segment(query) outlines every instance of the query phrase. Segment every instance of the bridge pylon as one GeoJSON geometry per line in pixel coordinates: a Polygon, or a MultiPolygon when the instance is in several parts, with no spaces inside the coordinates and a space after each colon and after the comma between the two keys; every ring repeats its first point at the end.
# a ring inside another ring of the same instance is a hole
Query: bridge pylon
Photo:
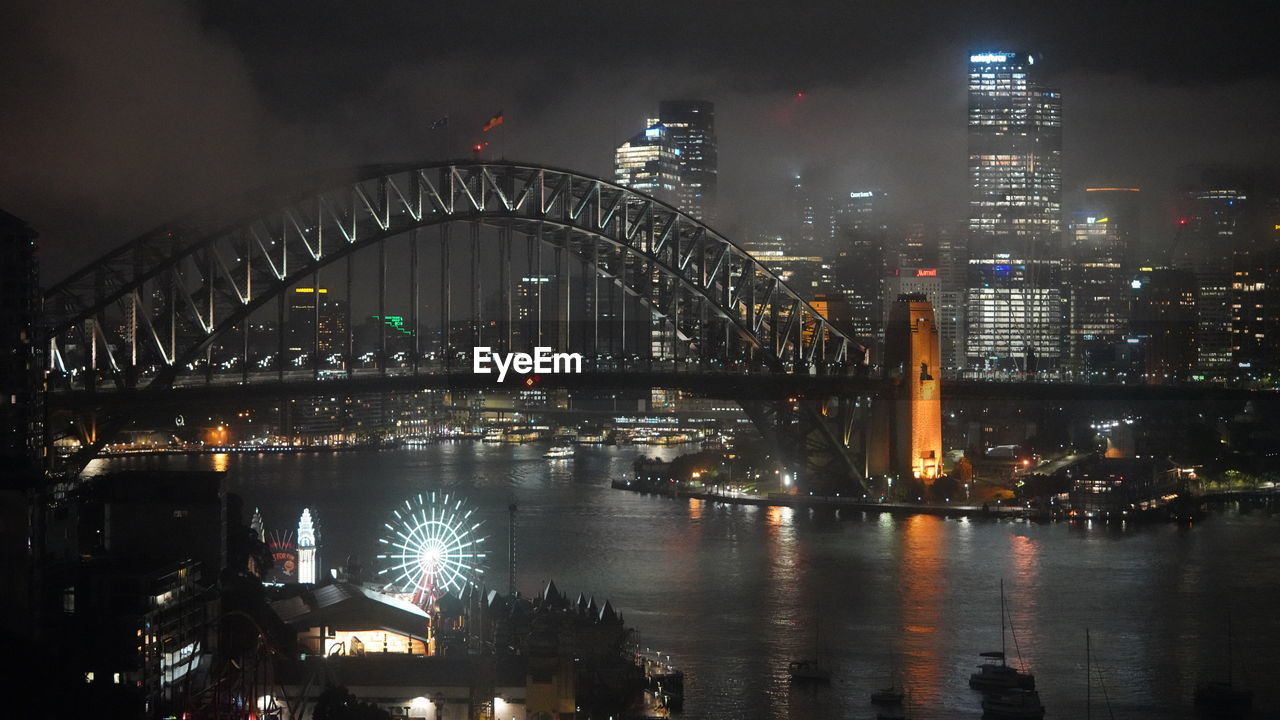
{"type": "Polygon", "coordinates": [[[941,422],[941,363],[940,340],[933,307],[922,294],[903,294],[892,304],[886,330],[885,369],[890,385],[885,411],[878,414],[879,424],[873,431],[871,473],[890,474],[902,478],[915,478],[929,485],[943,474],[943,456],[941,422]]]}

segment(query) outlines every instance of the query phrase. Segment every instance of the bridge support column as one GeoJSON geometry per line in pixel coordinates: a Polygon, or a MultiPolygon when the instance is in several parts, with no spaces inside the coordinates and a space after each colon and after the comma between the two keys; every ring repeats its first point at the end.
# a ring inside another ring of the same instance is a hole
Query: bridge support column
{"type": "Polygon", "coordinates": [[[939,335],[932,306],[922,294],[900,295],[891,308],[886,335],[886,369],[893,384],[892,419],[889,435],[889,460],[892,473],[902,478],[915,478],[929,485],[943,474],[942,454],[940,378],[941,372],[939,335]]]}

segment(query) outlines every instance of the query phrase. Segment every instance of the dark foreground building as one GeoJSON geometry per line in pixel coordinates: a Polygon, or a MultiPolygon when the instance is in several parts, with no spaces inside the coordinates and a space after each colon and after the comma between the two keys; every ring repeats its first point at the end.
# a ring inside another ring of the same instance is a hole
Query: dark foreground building
{"type": "Polygon", "coordinates": [[[0,210],[0,567],[5,568],[5,591],[0,593],[0,641],[11,656],[20,657],[25,646],[36,641],[32,590],[35,579],[31,540],[33,495],[40,480],[43,442],[41,397],[39,392],[41,355],[36,330],[40,303],[36,249],[37,234],[26,222],[0,210]]]}

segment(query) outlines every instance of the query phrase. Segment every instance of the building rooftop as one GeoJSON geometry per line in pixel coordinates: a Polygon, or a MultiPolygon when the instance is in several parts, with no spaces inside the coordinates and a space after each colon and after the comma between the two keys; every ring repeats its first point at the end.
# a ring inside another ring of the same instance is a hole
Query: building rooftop
{"type": "Polygon", "coordinates": [[[525,687],[528,665],[527,657],[511,655],[473,656],[469,655],[435,656],[371,653],[356,656],[308,657],[303,663],[291,664],[281,670],[278,681],[285,685],[304,685],[320,668],[341,680],[341,684],[349,688],[365,688],[376,687],[417,689],[416,694],[427,696],[429,689],[452,687],[468,687],[492,669],[494,687],[499,688],[525,687]]]}
{"type": "Polygon", "coordinates": [[[413,604],[356,584],[338,582],[317,587],[311,592],[271,603],[272,608],[282,621],[298,629],[325,626],[340,630],[364,630],[377,629],[420,638],[425,637],[429,618],[427,613],[413,604]]]}

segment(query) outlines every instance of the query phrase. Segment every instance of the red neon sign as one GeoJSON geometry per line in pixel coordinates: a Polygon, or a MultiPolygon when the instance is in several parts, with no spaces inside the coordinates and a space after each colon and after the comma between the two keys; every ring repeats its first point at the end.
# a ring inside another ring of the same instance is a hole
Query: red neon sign
{"type": "Polygon", "coordinates": [[[929,269],[916,269],[915,273],[915,277],[936,277],[938,273],[937,269],[931,268],[929,269]]]}

